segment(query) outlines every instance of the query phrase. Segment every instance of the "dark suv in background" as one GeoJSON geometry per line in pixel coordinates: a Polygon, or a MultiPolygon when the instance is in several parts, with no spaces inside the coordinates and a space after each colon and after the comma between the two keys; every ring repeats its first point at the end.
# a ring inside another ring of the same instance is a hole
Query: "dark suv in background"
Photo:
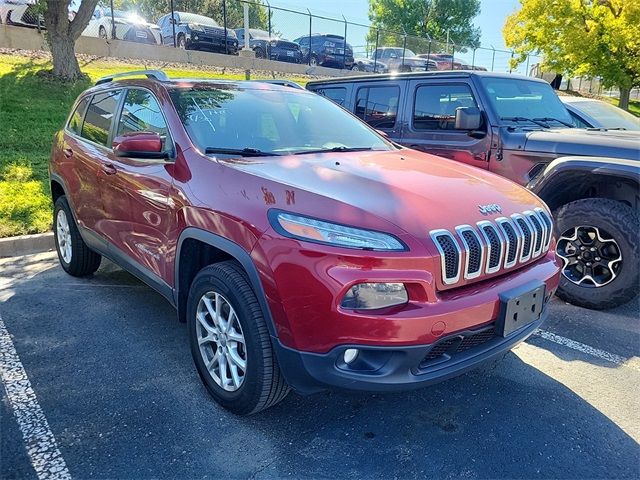
{"type": "Polygon", "coordinates": [[[569,302],[593,309],[609,308],[627,302],[638,295],[640,254],[640,138],[636,132],[579,129],[574,127],[572,118],[548,83],[534,78],[477,71],[438,71],[432,72],[356,77],[309,82],[307,88],[330,98],[349,110],[396,142],[414,149],[459,161],[499,174],[528,187],[542,198],[554,211],[558,241],[557,253],[564,263],[558,296],[569,302]]]}
{"type": "Polygon", "coordinates": [[[207,50],[219,53],[227,53],[236,55],[238,51],[238,40],[235,31],[231,29],[226,29],[226,36],[224,27],[219,26],[215,20],[205,16],[178,11],[168,14],[157,20],[161,31],[163,45],[174,45],[174,26],[176,46],[186,49],[195,50],[207,50]]]}
{"type": "MultiPolygon", "coordinates": [[[[284,39],[272,36],[266,31],[255,29],[249,29],[249,47],[254,51],[257,58],[262,58],[293,63],[302,63],[303,55],[299,45],[291,41],[284,39]]],[[[243,48],[245,39],[245,28],[235,29],[240,48],[243,48]]]]}
{"type": "Polygon", "coordinates": [[[299,45],[303,54],[303,63],[308,63],[312,66],[319,66],[335,68],[351,69],[354,63],[354,59],[352,47],[346,42],[343,36],[331,34],[315,34],[297,38],[293,41],[299,45]]]}

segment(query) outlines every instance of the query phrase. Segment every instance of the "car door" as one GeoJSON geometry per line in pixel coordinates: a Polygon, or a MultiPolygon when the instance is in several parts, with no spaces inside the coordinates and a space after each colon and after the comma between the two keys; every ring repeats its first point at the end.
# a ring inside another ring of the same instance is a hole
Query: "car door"
{"type": "Polygon", "coordinates": [[[407,119],[399,142],[407,147],[463,162],[478,167],[488,169],[490,146],[490,137],[487,133],[486,118],[484,114],[481,129],[477,131],[455,130],[456,109],[460,107],[478,107],[477,97],[470,84],[463,80],[447,81],[432,81],[425,79],[408,81],[407,107],[405,111],[407,119]]]}
{"type": "Polygon", "coordinates": [[[403,104],[402,86],[403,82],[395,80],[387,81],[365,82],[356,84],[355,100],[353,112],[372,127],[385,133],[391,139],[400,138],[401,129],[401,125],[398,119],[398,112],[402,110],[403,104]]]}
{"type": "MultiPolygon", "coordinates": [[[[105,214],[99,225],[99,231],[109,243],[109,247],[117,257],[131,264],[134,269],[143,267],[143,272],[152,278],[157,277],[166,278],[167,266],[165,262],[167,243],[167,237],[173,204],[169,196],[171,185],[171,177],[167,171],[168,160],[137,159],[116,156],[112,148],[109,152],[108,170],[101,183],[101,195],[105,210],[105,214]]],[[[156,98],[150,90],[139,88],[129,88],[124,94],[120,115],[114,127],[112,138],[143,132],[154,132],[162,135],[164,147],[169,155],[173,157],[173,143],[167,127],[167,123],[156,98]]]]}
{"type": "Polygon", "coordinates": [[[102,169],[109,151],[107,145],[113,118],[120,98],[121,90],[112,90],[83,98],[79,103],[71,117],[63,135],[63,151],[64,163],[61,167],[61,171],[66,183],[67,194],[75,214],[78,225],[82,228],[94,230],[102,215],[103,207],[100,195],[100,179],[104,173],[102,169]]]}

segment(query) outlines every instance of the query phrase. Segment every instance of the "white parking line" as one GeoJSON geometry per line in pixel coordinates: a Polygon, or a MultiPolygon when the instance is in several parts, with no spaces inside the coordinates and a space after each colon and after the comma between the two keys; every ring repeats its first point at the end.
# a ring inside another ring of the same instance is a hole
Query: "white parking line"
{"type": "Polygon", "coordinates": [[[8,399],[21,432],[27,449],[27,453],[39,479],[58,479],[63,480],[72,479],[53,434],[50,429],[46,418],[38,402],[27,375],[3,321],[0,315],[0,376],[6,390],[8,399]]]}
{"type": "Polygon", "coordinates": [[[603,360],[613,363],[620,366],[628,366],[634,369],[638,368],[634,365],[630,365],[626,363],[628,359],[618,355],[596,348],[544,330],[538,330],[533,334],[555,343],[603,360]]]}

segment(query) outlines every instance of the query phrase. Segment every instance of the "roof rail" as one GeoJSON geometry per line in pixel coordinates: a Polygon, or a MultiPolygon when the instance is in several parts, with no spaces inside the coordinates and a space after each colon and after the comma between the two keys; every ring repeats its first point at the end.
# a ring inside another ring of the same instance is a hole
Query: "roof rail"
{"type": "Polygon", "coordinates": [[[104,76],[97,80],[95,85],[99,85],[103,84],[108,83],[116,79],[121,78],[132,76],[138,76],[142,75],[148,78],[153,79],[159,81],[168,81],[169,79],[167,75],[163,72],[159,70],[140,70],[138,71],[133,71],[116,74],[112,75],[104,76]]]}
{"type": "Polygon", "coordinates": [[[297,83],[289,80],[280,79],[268,80],[263,80],[257,79],[252,81],[272,84],[284,86],[304,90],[304,87],[297,83]]]}

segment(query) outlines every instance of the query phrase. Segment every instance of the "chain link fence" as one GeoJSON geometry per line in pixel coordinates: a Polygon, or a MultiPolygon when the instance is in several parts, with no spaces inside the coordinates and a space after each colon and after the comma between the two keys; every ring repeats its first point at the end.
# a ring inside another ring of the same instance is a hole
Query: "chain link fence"
{"type": "MultiPolygon", "coordinates": [[[[270,5],[268,0],[102,0],[82,35],[187,49],[237,55],[244,49],[252,51],[258,57],[275,60],[367,72],[449,70],[481,70],[537,76],[542,76],[535,67],[541,60],[532,54],[515,69],[511,67],[512,52],[491,47],[458,45],[438,39],[408,35],[404,32],[376,28],[370,25],[350,21],[340,14],[332,17],[270,5]],[[245,32],[245,9],[248,17],[249,32],[245,32]]],[[[0,19],[3,23],[41,27],[40,15],[35,12],[35,0],[14,0],[12,8],[0,7],[0,19]]],[[[80,2],[73,0],[68,15],[73,18],[80,2]]]]}

